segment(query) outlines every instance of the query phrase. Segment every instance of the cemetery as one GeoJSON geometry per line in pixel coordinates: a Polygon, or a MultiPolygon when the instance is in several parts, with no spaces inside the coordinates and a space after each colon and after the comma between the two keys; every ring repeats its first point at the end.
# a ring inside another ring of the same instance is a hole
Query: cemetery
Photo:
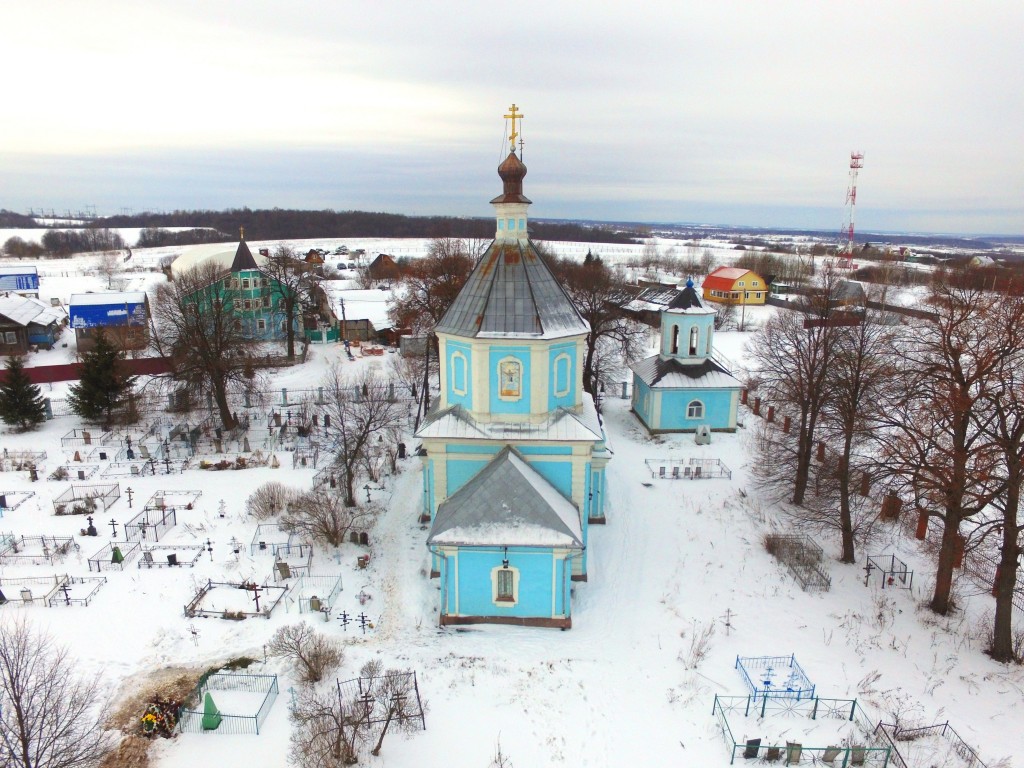
{"type": "Polygon", "coordinates": [[[220,618],[239,620],[256,617],[269,618],[288,590],[288,586],[280,586],[247,582],[215,582],[209,579],[198,590],[194,597],[184,608],[185,617],[220,618]]]}
{"type": "Polygon", "coordinates": [[[73,537],[43,535],[33,536],[6,534],[0,536],[0,565],[51,565],[61,562],[71,553],[79,550],[79,546],[73,537]]]}
{"type": "Polygon", "coordinates": [[[178,730],[183,733],[215,733],[223,735],[258,734],[278,695],[278,681],[276,675],[228,673],[219,671],[203,679],[178,713],[178,730]]]}

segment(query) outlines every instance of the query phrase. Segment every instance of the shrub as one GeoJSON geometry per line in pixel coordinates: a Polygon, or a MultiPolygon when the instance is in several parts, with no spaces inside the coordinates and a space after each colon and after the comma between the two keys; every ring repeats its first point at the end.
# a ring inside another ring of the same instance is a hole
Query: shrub
{"type": "Polygon", "coordinates": [[[304,622],[282,627],[275,633],[267,647],[270,656],[292,660],[304,683],[316,683],[340,665],[343,659],[343,650],[337,641],[318,632],[304,622]]]}

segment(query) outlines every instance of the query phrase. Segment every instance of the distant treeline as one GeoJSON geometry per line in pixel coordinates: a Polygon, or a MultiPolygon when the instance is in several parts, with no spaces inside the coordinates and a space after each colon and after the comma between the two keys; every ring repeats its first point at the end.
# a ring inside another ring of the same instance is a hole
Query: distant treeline
{"type": "Polygon", "coordinates": [[[41,244],[27,241],[17,236],[9,238],[3,245],[3,251],[6,255],[21,258],[34,258],[46,255],[57,257],[65,257],[74,253],[119,250],[125,248],[126,244],[121,235],[103,227],[92,227],[88,228],[67,230],[49,229],[42,235],[41,244]]]}
{"type": "MultiPolygon", "coordinates": [[[[173,227],[204,227],[228,234],[233,239],[243,226],[248,240],[268,240],[322,238],[354,238],[445,237],[491,239],[494,235],[494,219],[442,217],[418,217],[375,212],[321,210],[255,209],[241,208],[222,211],[176,211],[168,213],[146,213],[108,217],[102,221],[104,227],[140,227],[149,229],[173,227]]],[[[627,243],[636,242],[637,232],[585,224],[542,221],[534,219],[531,223],[531,236],[539,240],[627,243]]]]}
{"type": "Polygon", "coordinates": [[[232,237],[216,230],[203,228],[180,231],[172,231],[155,227],[148,227],[141,230],[135,246],[141,248],[167,246],[187,245],[224,242],[232,237]]]}

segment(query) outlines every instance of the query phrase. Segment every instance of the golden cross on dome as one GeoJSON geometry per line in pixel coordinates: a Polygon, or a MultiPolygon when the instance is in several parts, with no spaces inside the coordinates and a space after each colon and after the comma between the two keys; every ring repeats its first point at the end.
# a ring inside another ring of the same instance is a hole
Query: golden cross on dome
{"type": "Polygon", "coordinates": [[[515,147],[516,139],[519,135],[516,129],[516,120],[522,120],[524,116],[517,111],[517,106],[513,103],[509,109],[509,114],[503,115],[507,119],[511,119],[512,123],[511,125],[510,144],[511,150],[514,151],[515,147]]]}

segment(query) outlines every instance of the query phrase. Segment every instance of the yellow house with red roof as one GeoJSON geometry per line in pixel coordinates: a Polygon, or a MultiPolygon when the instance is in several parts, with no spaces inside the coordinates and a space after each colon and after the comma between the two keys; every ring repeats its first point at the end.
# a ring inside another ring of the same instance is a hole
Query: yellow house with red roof
{"type": "Polygon", "coordinates": [[[718,267],[704,279],[702,287],[704,300],[727,304],[740,304],[761,305],[765,303],[768,293],[768,286],[763,278],[751,270],[735,267],[718,267]]]}

